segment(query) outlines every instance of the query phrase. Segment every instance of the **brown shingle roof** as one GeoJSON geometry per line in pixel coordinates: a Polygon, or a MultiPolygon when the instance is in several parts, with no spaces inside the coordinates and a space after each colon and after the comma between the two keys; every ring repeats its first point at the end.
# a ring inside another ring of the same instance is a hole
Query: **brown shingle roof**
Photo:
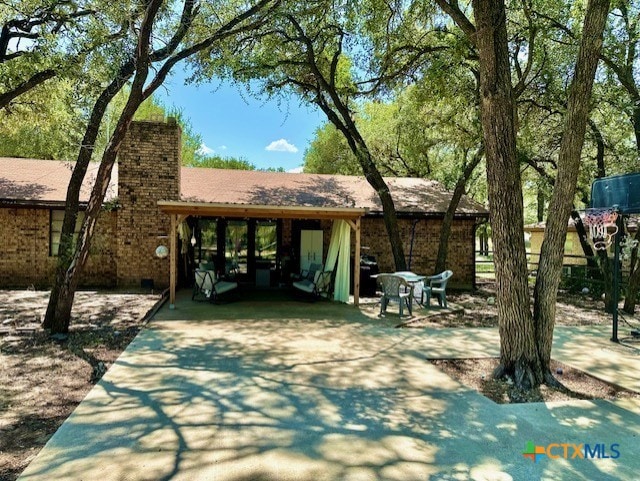
{"type": "MultiPolygon", "coordinates": [[[[182,201],[259,205],[323,207],[350,207],[367,208],[372,212],[378,212],[382,210],[378,196],[363,177],[335,175],[303,174],[182,167],[181,175],[182,201]]],[[[73,164],[69,162],[28,159],[0,158],[0,201],[64,202],[73,164]]],[[[398,212],[440,214],[445,212],[452,194],[435,181],[411,178],[386,178],[398,212]]],[[[487,211],[483,206],[463,196],[457,214],[486,215],[487,211]]],[[[98,167],[97,163],[90,166],[81,193],[81,203],[88,200],[98,167]]],[[[117,195],[118,165],[114,169],[106,200],[113,200],[117,195]]]]}
{"type": "MultiPolygon", "coordinates": [[[[373,212],[383,211],[378,196],[363,176],[327,175],[195,168],[183,167],[181,174],[182,201],[289,206],[331,207],[350,207],[367,208],[373,212]]],[[[385,178],[395,203],[398,212],[417,213],[445,213],[452,194],[435,181],[412,178],[385,178]]],[[[486,215],[487,211],[483,206],[463,196],[457,211],[458,214],[486,215]]]]}
{"type": "MultiPolygon", "coordinates": [[[[0,157],[0,200],[54,202],[65,202],[67,189],[73,167],[73,162],[61,161],[0,157]]],[[[91,187],[95,181],[95,177],[99,164],[93,162],[89,167],[81,190],[80,201],[87,202],[89,198],[91,187]]],[[[111,182],[105,200],[113,200],[117,195],[117,164],[112,174],[111,182]]]]}

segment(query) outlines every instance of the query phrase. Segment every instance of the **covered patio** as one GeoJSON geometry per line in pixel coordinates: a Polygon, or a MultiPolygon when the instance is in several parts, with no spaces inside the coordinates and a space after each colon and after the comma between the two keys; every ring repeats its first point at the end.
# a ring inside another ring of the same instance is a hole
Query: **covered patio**
{"type": "Polygon", "coordinates": [[[336,284],[341,286],[342,293],[340,299],[348,298],[349,278],[349,260],[343,257],[347,256],[353,259],[352,271],[353,275],[353,301],[355,306],[359,305],[360,278],[361,228],[361,219],[367,213],[368,209],[351,207],[321,207],[235,204],[180,201],[158,201],[158,207],[160,211],[170,216],[171,224],[169,237],[170,277],[169,287],[171,308],[175,307],[178,282],[178,226],[191,216],[196,217],[223,219],[265,219],[269,220],[280,219],[313,220],[343,221],[355,235],[355,241],[352,257],[350,236],[341,243],[340,252],[331,252],[326,257],[332,257],[332,262],[338,262],[338,256],[342,256],[343,267],[346,260],[347,269],[337,269],[336,284]]]}

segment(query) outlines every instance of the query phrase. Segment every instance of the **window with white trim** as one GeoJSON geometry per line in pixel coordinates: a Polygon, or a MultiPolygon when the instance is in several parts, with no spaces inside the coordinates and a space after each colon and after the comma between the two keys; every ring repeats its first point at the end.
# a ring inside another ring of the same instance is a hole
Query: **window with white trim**
{"type": "MultiPolygon", "coordinates": [[[[50,256],[57,256],[59,248],[61,234],[65,210],[50,210],[50,256]]],[[[84,212],[78,212],[74,234],[74,243],[76,242],[84,219],[84,212]]]]}

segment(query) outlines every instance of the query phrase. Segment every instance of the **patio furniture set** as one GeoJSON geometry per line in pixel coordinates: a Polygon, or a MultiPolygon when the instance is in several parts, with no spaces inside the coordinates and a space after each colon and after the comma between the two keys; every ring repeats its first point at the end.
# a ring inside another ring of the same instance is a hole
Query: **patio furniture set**
{"type": "Polygon", "coordinates": [[[382,292],[380,303],[380,317],[384,314],[390,302],[395,300],[399,305],[399,314],[403,317],[405,305],[412,316],[412,307],[415,300],[420,306],[430,306],[430,302],[432,297],[436,298],[440,307],[447,308],[446,291],[446,286],[453,273],[450,269],[439,274],[432,276],[422,276],[409,271],[403,271],[392,273],[382,273],[372,277],[376,278],[382,292]],[[415,287],[421,287],[420,294],[420,300],[418,301],[414,294],[415,287]]]}
{"type": "MultiPolygon", "coordinates": [[[[216,303],[223,294],[233,291],[238,288],[238,283],[231,277],[224,277],[217,274],[213,266],[203,262],[200,267],[195,270],[194,286],[192,296],[192,300],[201,301],[208,301],[216,303]]],[[[303,270],[299,275],[292,279],[292,287],[304,295],[314,298],[329,297],[331,293],[333,271],[324,271],[322,264],[311,264],[308,270],[303,270]]]]}
{"type": "MultiPolygon", "coordinates": [[[[385,313],[390,302],[397,302],[399,306],[399,314],[403,317],[405,305],[411,316],[414,301],[422,307],[429,307],[432,296],[436,298],[440,307],[447,308],[446,289],[447,284],[453,273],[450,269],[433,276],[419,275],[409,271],[403,271],[391,273],[382,273],[371,276],[377,283],[382,293],[380,299],[380,317],[385,313]],[[418,301],[415,293],[417,287],[420,294],[418,301]]],[[[238,283],[218,276],[214,269],[207,265],[201,265],[195,272],[195,279],[192,300],[207,300],[216,303],[220,296],[238,288],[238,283]]],[[[315,299],[322,298],[329,298],[331,293],[333,272],[323,270],[323,265],[311,263],[308,270],[304,270],[292,281],[292,287],[298,292],[315,299]]]]}

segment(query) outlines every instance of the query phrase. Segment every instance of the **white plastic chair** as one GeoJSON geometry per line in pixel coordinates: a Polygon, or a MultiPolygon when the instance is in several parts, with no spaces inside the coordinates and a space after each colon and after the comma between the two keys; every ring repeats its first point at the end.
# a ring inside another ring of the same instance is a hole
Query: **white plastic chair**
{"type": "Polygon", "coordinates": [[[426,306],[430,305],[431,296],[437,297],[439,305],[442,307],[447,308],[446,292],[446,287],[448,280],[452,277],[453,273],[450,269],[434,276],[430,276],[425,279],[425,285],[421,294],[421,304],[425,305],[423,301],[426,296],[426,306]]]}
{"type": "Polygon", "coordinates": [[[381,288],[383,294],[380,301],[381,305],[380,312],[380,317],[384,314],[390,301],[395,301],[399,303],[399,313],[402,318],[404,311],[405,303],[411,316],[412,314],[413,286],[400,276],[392,274],[378,274],[377,281],[381,288]]]}

